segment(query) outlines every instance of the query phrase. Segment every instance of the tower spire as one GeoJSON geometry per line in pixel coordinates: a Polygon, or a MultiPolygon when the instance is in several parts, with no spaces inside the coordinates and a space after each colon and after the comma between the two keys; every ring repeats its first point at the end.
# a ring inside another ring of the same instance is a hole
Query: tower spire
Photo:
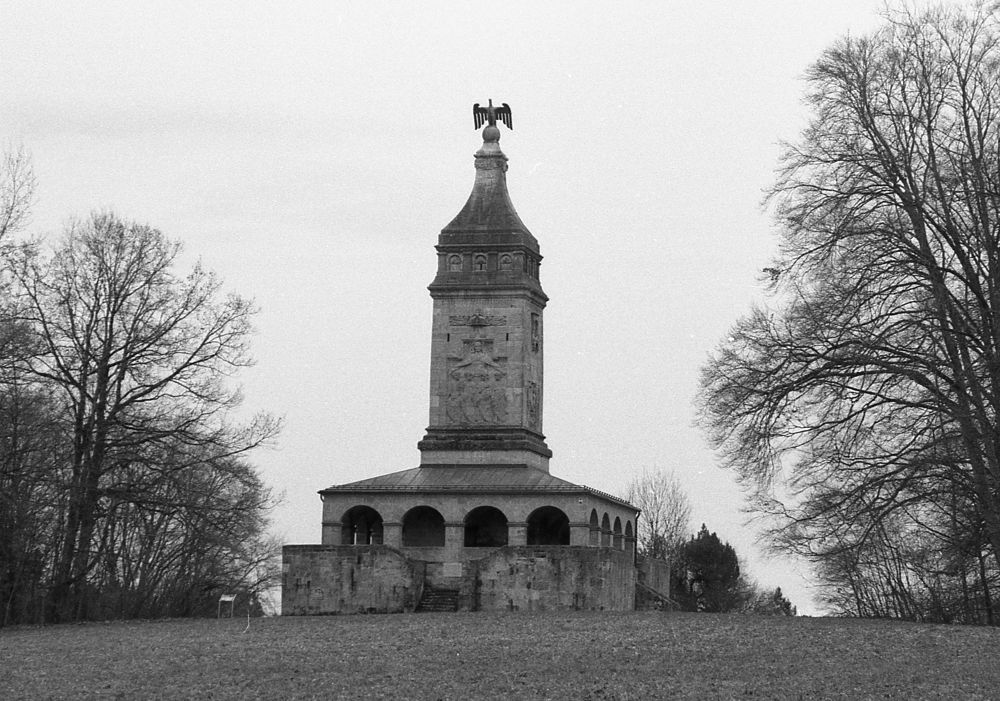
{"type": "Polygon", "coordinates": [[[510,127],[510,106],[494,107],[491,100],[487,107],[472,107],[477,128],[484,123],[482,147],[475,153],[475,178],[471,194],[459,214],[442,230],[438,240],[438,272],[429,289],[434,302],[431,369],[430,421],[425,437],[419,444],[422,466],[520,464],[547,470],[550,453],[542,434],[542,311],[547,301],[539,280],[539,244],[514,210],[506,185],[507,158],[500,149],[497,118],[510,127]]]}

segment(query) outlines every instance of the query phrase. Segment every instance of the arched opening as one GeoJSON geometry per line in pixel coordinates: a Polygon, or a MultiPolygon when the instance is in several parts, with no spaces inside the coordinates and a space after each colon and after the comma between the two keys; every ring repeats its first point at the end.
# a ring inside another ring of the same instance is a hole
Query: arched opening
{"type": "Polygon", "coordinates": [[[450,272],[461,272],[462,268],[462,258],[458,255],[451,255],[448,262],[450,272]]]}
{"type": "Polygon", "coordinates": [[[507,518],[500,510],[490,506],[482,506],[474,509],[468,513],[465,519],[464,542],[464,547],[497,547],[507,545],[508,539],[507,518]]]}
{"type": "Polygon", "coordinates": [[[418,506],[409,510],[404,516],[402,522],[402,546],[407,547],[440,547],[445,545],[445,526],[443,516],[434,508],[427,506],[418,506]]]}
{"type": "Polygon", "coordinates": [[[552,506],[545,506],[537,509],[530,514],[527,520],[527,545],[570,545],[570,530],[568,516],[561,510],[552,506]]]}
{"type": "Polygon", "coordinates": [[[622,525],[620,517],[616,517],[614,522],[613,531],[613,546],[617,549],[623,549],[622,525]]]}
{"type": "Polygon", "coordinates": [[[635,540],[633,536],[633,529],[631,521],[627,520],[625,528],[625,548],[628,552],[635,553],[635,540]]]}
{"type": "Polygon", "coordinates": [[[383,520],[380,514],[373,508],[366,506],[355,506],[345,512],[341,520],[341,545],[380,545],[383,541],[383,520]]]}
{"type": "Polygon", "coordinates": [[[605,512],[601,522],[601,546],[606,547],[611,546],[611,522],[608,513],[605,512]]]}
{"type": "Polygon", "coordinates": [[[592,509],[589,521],[589,545],[594,547],[599,546],[600,540],[600,527],[599,518],[596,509],[592,509]]]}

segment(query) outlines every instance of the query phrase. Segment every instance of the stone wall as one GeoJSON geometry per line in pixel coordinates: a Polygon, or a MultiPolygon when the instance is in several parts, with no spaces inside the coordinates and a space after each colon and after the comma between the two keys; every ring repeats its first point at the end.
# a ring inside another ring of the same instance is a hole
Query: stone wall
{"type": "Polygon", "coordinates": [[[671,568],[668,561],[656,558],[637,557],[636,562],[637,585],[636,592],[636,610],[654,610],[673,609],[677,607],[676,603],[671,597],[671,568]]]}
{"type": "Polygon", "coordinates": [[[636,573],[630,553],[611,549],[570,546],[509,546],[493,549],[470,549],[481,558],[449,563],[411,559],[409,551],[432,550],[408,548],[406,554],[389,546],[286,545],[283,549],[282,615],[301,615],[404,612],[413,610],[419,602],[425,585],[459,591],[459,610],[520,611],[564,610],[633,610],[635,603],[636,573]]]}
{"type": "Polygon", "coordinates": [[[474,563],[476,580],[473,609],[494,611],[505,610],[537,611],[548,610],[633,610],[635,600],[635,570],[630,553],[606,549],[567,546],[502,547],[487,557],[474,563]]]}
{"type": "Polygon", "coordinates": [[[639,582],[665,597],[671,597],[671,584],[670,580],[671,570],[670,565],[665,559],[641,557],[636,561],[637,574],[639,582]]]}
{"type": "Polygon", "coordinates": [[[412,611],[420,600],[424,579],[424,562],[410,560],[392,547],[384,546],[287,545],[283,549],[282,586],[282,615],[310,615],[340,613],[382,613],[412,611]]]}

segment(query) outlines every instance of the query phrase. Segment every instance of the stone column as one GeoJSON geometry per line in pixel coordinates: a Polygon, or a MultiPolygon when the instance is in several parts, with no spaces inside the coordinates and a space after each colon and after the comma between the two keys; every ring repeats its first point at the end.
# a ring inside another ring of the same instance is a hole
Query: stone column
{"type": "Polygon", "coordinates": [[[630,554],[632,561],[634,562],[636,557],[637,547],[637,542],[636,537],[626,536],[625,541],[625,551],[630,554]]]}
{"type": "Polygon", "coordinates": [[[324,545],[341,545],[341,534],[342,526],[340,522],[324,522],[322,525],[322,536],[321,543],[324,545]]]}
{"type": "Polygon", "coordinates": [[[402,547],[402,523],[396,522],[383,522],[383,544],[391,547],[398,548],[402,547]]]}
{"type": "Polygon", "coordinates": [[[576,523],[570,523],[570,546],[588,546],[590,543],[590,528],[588,522],[580,522],[576,523]]]}
{"type": "Polygon", "coordinates": [[[523,546],[527,544],[527,522],[508,522],[508,545],[513,546],[523,546]]]}
{"type": "Polygon", "coordinates": [[[464,522],[445,522],[445,546],[449,551],[458,552],[464,547],[464,522]]]}

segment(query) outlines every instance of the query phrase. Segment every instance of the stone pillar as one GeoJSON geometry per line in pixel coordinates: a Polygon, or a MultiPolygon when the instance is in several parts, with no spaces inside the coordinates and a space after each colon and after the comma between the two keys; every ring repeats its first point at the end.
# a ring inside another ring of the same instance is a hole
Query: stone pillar
{"type": "Polygon", "coordinates": [[[383,544],[391,547],[398,548],[402,547],[402,523],[396,522],[383,522],[383,544]]]}
{"type": "Polygon", "coordinates": [[[522,546],[527,545],[527,522],[508,522],[508,545],[513,546],[522,546]]]}
{"type": "Polygon", "coordinates": [[[570,523],[570,546],[588,546],[590,543],[590,530],[588,522],[581,522],[577,523],[570,523]]]}
{"type": "Polygon", "coordinates": [[[448,550],[459,551],[464,547],[464,522],[445,522],[445,546],[448,550]]]}
{"type": "Polygon", "coordinates": [[[626,536],[625,541],[625,551],[630,554],[632,562],[635,562],[637,550],[637,541],[635,537],[626,536]]]}
{"type": "Polygon", "coordinates": [[[324,545],[341,545],[341,536],[342,526],[340,522],[335,522],[333,523],[327,522],[322,523],[322,536],[321,543],[324,545]]]}

